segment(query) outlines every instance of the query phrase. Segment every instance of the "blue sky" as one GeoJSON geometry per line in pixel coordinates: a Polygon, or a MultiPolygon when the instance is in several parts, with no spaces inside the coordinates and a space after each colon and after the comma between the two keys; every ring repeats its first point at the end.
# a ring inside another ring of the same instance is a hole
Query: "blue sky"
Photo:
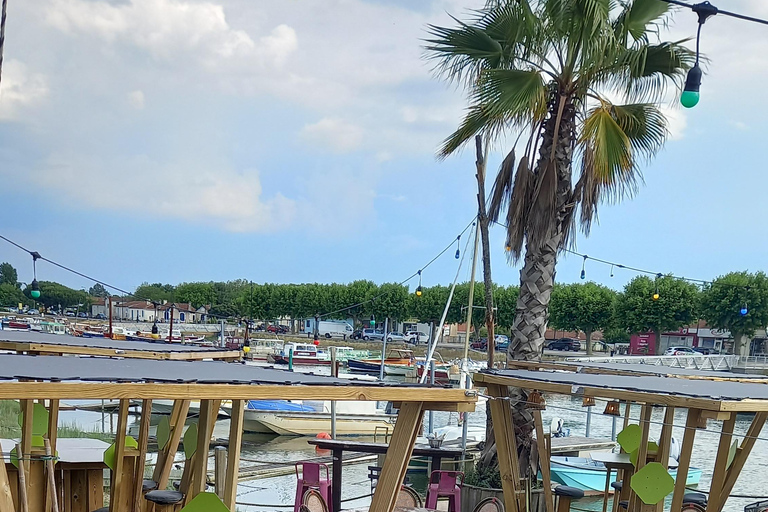
{"type": "MultiPolygon", "coordinates": [[[[459,122],[464,101],[461,91],[434,79],[421,49],[426,23],[451,24],[447,13],[460,15],[477,1],[394,2],[352,0],[261,2],[238,0],[41,0],[10,5],[0,101],[0,233],[48,257],[129,290],[142,282],[246,279],[279,282],[401,281],[427,262],[464,228],[475,212],[474,159],[470,150],[441,162],[434,158],[435,149],[459,122]]],[[[762,99],[768,74],[768,28],[717,16],[704,26],[702,48],[709,58],[700,105],[693,110],[669,109],[671,138],[656,159],[643,168],[646,183],[635,198],[618,205],[604,205],[590,238],[578,237],[576,249],[590,255],[656,271],[706,279],[733,270],[765,270],[768,247],[765,218],[767,108],[762,99]]],[[[493,231],[493,279],[500,284],[516,284],[519,270],[505,261],[501,229],[493,231]]],[[[457,269],[452,249],[424,273],[424,284],[449,283],[457,269]]],[[[587,262],[587,277],[619,289],[634,274],[587,262]]],[[[22,281],[31,280],[31,258],[3,243],[0,258],[17,266],[22,281]]],[[[758,0],[720,0],[723,8],[768,18],[768,5],[758,0]]],[[[681,11],[675,15],[669,38],[687,38],[695,32],[695,15],[681,11]]],[[[41,262],[37,275],[79,288],[92,284],[41,262]]],[[[563,257],[558,266],[558,282],[579,281],[581,258],[563,257]]],[[[490,156],[489,174],[493,175],[507,147],[501,141],[490,156]]]]}

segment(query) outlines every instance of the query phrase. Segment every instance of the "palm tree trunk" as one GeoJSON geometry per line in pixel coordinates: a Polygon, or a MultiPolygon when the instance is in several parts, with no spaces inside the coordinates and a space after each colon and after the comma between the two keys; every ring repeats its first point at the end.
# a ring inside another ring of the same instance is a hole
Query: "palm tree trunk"
{"type": "Polygon", "coordinates": [[[486,207],[485,180],[486,164],[481,136],[477,135],[475,139],[476,145],[476,163],[478,187],[478,220],[481,234],[482,248],[482,258],[484,281],[485,309],[485,319],[487,331],[488,347],[488,368],[492,367],[494,362],[495,336],[494,330],[495,325],[493,303],[493,284],[491,271],[489,229],[489,220],[486,207]]]}
{"type": "MultiPolygon", "coordinates": [[[[553,162],[557,180],[555,192],[555,214],[546,236],[539,235],[538,243],[534,245],[527,236],[524,263],[520,273],[520,289],[508,352],[510,359],[530,361],[540,359],[545,340],[545,334],[548,318],[548,309],[555,276],[557,255],[567,237],[571,224],[573,190],[571,176],[571,167],[573,154],[576,111],[570,97],[554,93],[549,104],[549,115],[544,125],[537,169],[537,174],[542,174],[553,162]]],[[[513,387],[510,391],[512,411],[521,477],[532,477],[531,450],[534,425],[533,417],[526,405],[527,391],[513,387]]],[[[534,222],[537,211],[532,211],[526,220],[529,227],[534,222]]]]}

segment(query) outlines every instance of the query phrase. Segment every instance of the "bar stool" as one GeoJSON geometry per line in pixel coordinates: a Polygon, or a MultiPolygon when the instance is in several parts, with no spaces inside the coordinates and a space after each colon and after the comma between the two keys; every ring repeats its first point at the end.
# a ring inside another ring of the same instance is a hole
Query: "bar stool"
{"type": "Polygon", "coordinates": [[[295,468],[297,479],[297,487],[294,506],[294,512],[298,512],[303,502],[303,498],[306,492],[311,489],[316,489],[327,503],[332,503],[331,496],[331,483],[327,464],[304,462],[299,462],[295,464],[295,468]],[[324,469],[326,475],[321,475],[321,469],[324,469]],[[301,475],[299,475],[299,469],[301,465],[301,475]]]}
{"type": "Polygon", "coordinates": [[[556,496],[558,497],[557,512],[569,512],[572,499],[579,499],[584,497],[584,491],[580,489],[563,485],[558,485],[554,490],[556,496]]]}
{"type": "Polygon", "coordinates": [[[434,470],[430,476],[430,482],[428,486],[425,507],[427,508],[436,509],[439,497],[448,497],[449,503],[449,512],[459,512],[461,507],[461,488],[463,485],[464,473],[455,471],[450,471],[434,470]]]}

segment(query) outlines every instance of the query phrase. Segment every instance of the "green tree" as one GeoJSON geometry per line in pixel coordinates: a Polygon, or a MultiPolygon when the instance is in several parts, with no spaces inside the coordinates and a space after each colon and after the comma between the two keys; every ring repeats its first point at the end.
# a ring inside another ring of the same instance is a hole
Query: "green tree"
{"type": "Polygon", "coordinates": [[[83,290],[76,290],[55,282],[47,281],[39,281],[38,284],[40,293],[40,297],[36,299],[32,299],[30,294],[31,290],[30,286],[25,287],[23,294],[28,298],[27,302],[35,301],[43,305],[47,308],[54,307],[58,308],[59,304],[63,308],[82,305],[81,311],[89,309],[91,303],[90,296],[83,290]]]}
{"type": "Polygon", "coordinates": [[[651,332],[655,334],[657,355],[661,353],[661,333],[676,330],[695,321],[700,295],[698,287],[686,281],[668,276],[657,277],[653,279],[646,276],[638,276],[626,285],[623,292],[618,295],[616,303],[616,325],[625,328],[632,334],[651,332]]]}
{"type": "Polygon", "coordinates": [[[91,286],[88,292],[90,296],[97,297],[108,297],[109,293],[104,286],[99,283],[95,283],[92,287],[91,286]]]}
{"type": "Polygon", "coordinates": [[[174,301],[181,303],[190,303],[193,307],[198,308],[205,305],[211,305],[216,299],[216,292],[212,283],[198,282],[190,282],[177,285],[174,292],[174,301]]]}
{"type": "MultiPolygon", "coordinates": [[[[386,318],[393,322],[405,318],[408,311],[407,307],[409,295],[408,288],[402,285],[394,283],[385,283],[379,286],[378,296],[371,304],[371,312],[375,315],[377,323],[381,322],[383,328],[383,320],[386,318]]],[[[389,323],[389,329],[392,330],[392,323],[389,323]]]]}
{"type": "Polygon", "coordinates": [[[616,292],[604,286],[592,282],[555,286],[551,298],[549,324],[558,329],[578,331],[583,331],[586,336],[587,355],[592,355],[592,335],[595,331],[605,329],[610,325],[613,315],[614,302],[616,297],[616,292]]]}
{"type": "MultiPolygon", "coordinates": [[[[518,161],[513,148],[503,162],[491,193],[489,215],[492,220],[503,219],[507,227],[506,245],[511,260],[524,259],[509,354],[513,358],[530,360],[538,358],[543,344],[557,257],[573,236],[574,223],[587,235],[601,200],[614,201],[634,192],[641,181],[639,163],[655,155],[667,137],[666,119],[657,106],[669,84],[681,81],[692,61],[692,52],[678,43],[658,40],[669,10],[669,4],[659,0],[501,0],[488,2],[486,8],[473,14],[468,23],[458,22],[456,27],[431,26],[427,50],[442,77],[466,85],[471,103],[458,129],[446,139],[439,153],[447,157],[479,134],[488,139],[524,136],[518,161]]],[[[524,391],[516,390],[515,418],[522,474],[528,475],[533,418],[525,408],[524,391]]],[[[485,455],[493,456],[492,443],[488,443],[485,455]]]]}
{"type": "Polygon", "coordinates": [[[0,284],[7,284],[16,287],[18,286],[18,274],[15,268],[9,263],[3,262],[0,266],[0,284]]]}
{"type": "Polygon", "coordinates": [[[4,283],[0,283],[0,307],[17,307],[19,303],[28,304],[31,302],[15,284],[4,283]]]}
{"type": "Polygon", "coordinates": [[[175,286],[168,284],[156,283],[150,284],[146,282],[137,287],[133,295],[139,299],[160,302],[164,300],[168,302],[174,302],[175,300],[174,296],[175,286]]]}
{"type": "Polygon", "coordinates": [[[756,330],[764,328],[768,325],[768,279],[765,273],[732,272],[717,278],[703,290],[701,301],[701,317],[705,319],[709,326],[730,331],[734,341],[734,353],[738,355],[749,355],[748,348],[744,343],[744,337],[752,337],[756,330]]]}

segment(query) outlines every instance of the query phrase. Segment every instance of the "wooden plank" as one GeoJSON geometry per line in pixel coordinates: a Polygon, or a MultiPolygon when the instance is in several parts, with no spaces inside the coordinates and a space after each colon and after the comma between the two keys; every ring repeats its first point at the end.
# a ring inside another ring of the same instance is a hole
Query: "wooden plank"
{"type": "Polygon", "coordinates": [[[32,442],[34,400],[20,400],[22,416],[21,447],[21,455],[17,454],[23,461],[27,478],[25,479],[26,483],[27,494],[29,497],[30,473],[30,461],[32,442]]]}
{"type": "Polygon", "coordinates": [[[229,434],[229,441],[227,457],[227,467],[225,479],[225,488],[223,501],[230,511],[236,510],[235,504],[236,500],[241,447],[242,442],[245,401],[241,400],[233,400],[229,434]]]}
{"type": "Polygon", "coordinates": [[[72,506],[72,512],[90,512],[96,509],[90,509],[90,488],[88,484],[88,478],[87,471],[72,471],[70,475],[70,490],[69,490],[71,498],[70,502],[72,506]]]}
{"type": "MultiPolygon", "coordinates": [[[[764,412],[756,413],[748,430],[737,451],[731,464],[726,473],[725,482],[723,486],[723,496],[728,496],[732,492],[733,488],[756,441],[762,430],[765,423],[768,419],[768,413],[764,412]]],[[[723,510],[724,501],[718,510],[723,510]]]]}
{"type": "Polygon", "coordinates": [[[554,503],[551,483],[550,470],[550,460],[549,453],[547,449],[543,426],[542,416],[540,410],[533,410],[536,434],[536,440],[539,454],[540,468],[544,489],[546,512],[554,512],[554,503]]]}
{"type": "Polygon", "coordinates": [[[736,414],[732,414],[729,419],[723,421],[713,473],[710,485],[710,492],[706,512],[711,512],[720,510],[727,499],[727,495],[723,494],[725,483],[728,459],[730,451],[736,419],[736,414]]]}
{"type": "Polygon", "coordinates": [[[152,405],[152,400],[142,400],[142,410],[139,428],[138,441],[138,447],[139,455],[136,464],[136,471],[134,479],[133,498],[134,509],[133,512],[141,512],[143,497],[143,488],[142,490],[149,434],[152,405]]]}
{"type": "Polygon", "coordinates": [[[393,512],[397,495],[404,480],[406,471],[421,422],[423,414],[423,407],[421,402],[404,403],[400,410],[390,443],[389,449],[372,499],[370,509],[379,512],[393,512]]]}
{"type": "Polygon", "coordinates": [[[12,342],[0,340],[0,349],[22,352],[36,353],[42,355],[81,355],[101,357],[113,357],[117,355],[124,358],[162,360],[179,360],[194,361],[207,359],[220,360],[236,360],[240,358],[239,351],[228,350],[194,351],[159,351],[128,349],[120,349],[71,345],[53,344],[37,342],[12,342]]]}
{"type": "Polygon", "coordinates": [[[198,425],[197,449],[192,459],[192,481],[187,493],[187,502],[198,494],[205,491],[211,433],[212,429],[211,424],[211,416],[216,416],[213,410],[213,404],[211,400],[202,400],[200,403],[200,411],[198,425]]]}
{"type": "Polygon", "coordinates": [[[46,489],[45,468],[45,462],[41,460],[31,461],[29,474],[27,476],[27,486],[29,491],[28,498],[30,512],[34,512],[44,510],[45,504],[46,489]]]}
{"type": "MultiPolygon", "coordinates": [[[[657,460],[666,469],[668,469],[668,465],[671,446],[672,431],[674,420],[675,408],[670,406],[666,407],[662,428],[660,435],[660,442],[657,460]]],[[[655,506],[656,512],[664,512],[664,500],[662,500],[655,506]]]]}
{"type": "MultiPolygon", "coordinates": [[[[647,464],[648,449],[649,433],[652,410],[652,405],[646,404],[642,404],[640,419],[641,435],[641,439],[637,459],[635,466],[635,472],[640,470],[647,464]]],[[[629,512],[633,512],[642,510],[643,506],[642,502],[633,491],[630,498],[629,512]]]]}
{"type": "Polygon", "coordinates": [[[85,472],[87,475],[86,479],[87,485],[87,502],[88,500],[87,510],[91,512],[104,506],[104,499],[103,470],[99,469],[97,470],[86,470],[85,472]]]}
{"type": "Polygon", "coordinates": [[[490,383],[487,388],[491,398],[489,402],[493,424],[503,491],[505,508],[509,512],[520,512],[517,496],[517,492],[520,482],[518,457],[510,405],[508,401],[503,399],[509,396],[506,387],[490,383]]]}
{"type": "Polygon", "coordinates": [[[690,461],[694,443],[696,430],[700,419],[701,411],[694,409],[689,409],[687,415],[686,424],[681,449],[678,465],[674,491],[670,510],[681,510],[684,495],[686,491],[686,483],[690,466],[690,461]]]}
{"type": "Polygon", "coordinates": [[[13,501],[13,497],[9,479],[2,449],[0,449],[0,510],[3,511],[16,512],[16,508],[13,501]]]}
{"type": "MultiPolygon", "coordinates": [[[[0,386],[0,399],[36,398],[45,399],[205,399],[213,400],[220,399],[306,399],[310,400],[423,402],[449,404],[477,403],[477,395],[466,396],[464,390],[434,387],[427,388],[415,386],[411,387],[296,385],[194,384],[157,383],[119,383],[69,382],[65,384],[54,382],[2,382],[0,386]]],[[[768,411],[768,400],[764,405],[768,411]]]]}
{"type": "Polygon", "coordinates": [[[171,431],[170,438],[166,446],[165,455],[162,465],[158,465],[159,472],[155,480],[158,484],[158,489],[165,489],[168,484],[168,480],[173,463],[182,435],[190,403],[190,400],[180,400],[175,422],[171,423],[171,431]]]}
{"type": "Polygon", "coordinates": [[[47,497],[46,508],[50,507],[53,512],[59,512],[58,502],[56,488],[55,478],[54,461],[52,457],[53,453],[51,450],[50,440],[46,438],[44,442],[46,459],[45,464],[47,479],[47,491],[46,495],[47,497]]]}
{"type": "Polygon", "coordinates": [[[120,503],[124,492],[131,492],[128,490],[123,490],[123,474],[125,462],[125,441],[128,416],[130,401],[127,399],[121,399],[119,404],[118,413],[118,419],[115,440],[115,466],[112,472],[112,483],[111,487],[109,512],[125,512],[118,509],[120,503]]]}
{"type": "Polygon", "coordinates": [[[50,442],[52,453],[56,453],[58,427],[59,407],[59,400],[54,399],[49,401],[48,414],[49,412],[48,431],[48,438],[50,442]]]}

